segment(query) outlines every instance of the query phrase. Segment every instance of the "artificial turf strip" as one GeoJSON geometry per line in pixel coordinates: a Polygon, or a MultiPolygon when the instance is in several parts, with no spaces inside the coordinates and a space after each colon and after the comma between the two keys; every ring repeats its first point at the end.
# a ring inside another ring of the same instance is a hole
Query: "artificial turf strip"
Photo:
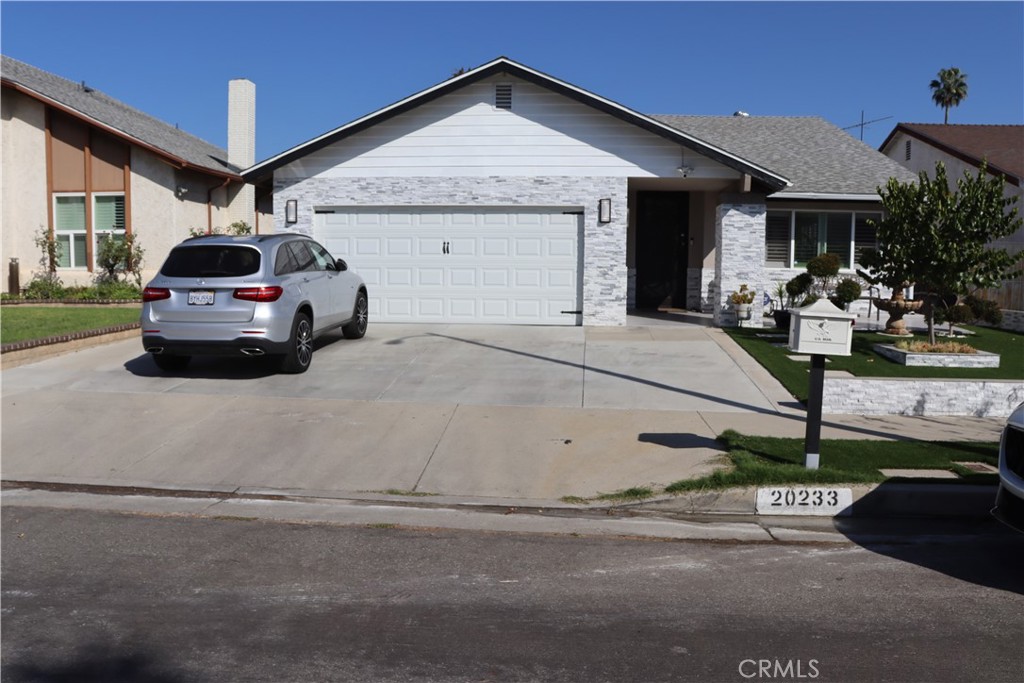
{"type": "Polygon", "coordinates": [[[140,307],[110,307],[70,306],[44,307],[19,305],[17,306],[4,306],[0,312],[0,342],[5,344],[98,329],[135,322],[139,321],[140,307]]]}
{"type": "MultiPolygon", "coordinates": [[[[850,356],[828,356],[827,370],[846,371],[857,377],[941,379],[1024,380],[1024,334],[997,329],[969,326],[974,335],[962,340],[979,350],[1000,354],[1000,368],[968,368],[908,367],[877,354],[873,348],[873,344],[891,344],[898,340],[877,333],[854,331],[850,356]]],[[[803,402],[807,399],[809,362],[790,360],[788,349],[772,344],[784,344],[785,340],[756,336],[773,334],[773,328],[729,328],[725,331],[749,354],[783,384],[789,392],[803,402]]],[[[914,339],[920,340],[922,336],[917,334],[914,339]]]]}
{"type": "Polygon", "coordinates": [[[879,469],[933,469],[954,471],[961,475],[961,480],[943,480],[943,483],[993,484],[998,477],[993,474],[980,474],[955,466],[954,462],[980,462],[996,465],[998,461],[998,444],[993,442],[954,442],[821,440],[820,469],[808,471],[804,466],[804,439],[748,436],[729,430],[717,438],[725,447],[734,469],[715,473],[699,479],[678,481],[665,488],[668,493],[698,490],[753,486],[876,483],[886,479],[879,469]]]}

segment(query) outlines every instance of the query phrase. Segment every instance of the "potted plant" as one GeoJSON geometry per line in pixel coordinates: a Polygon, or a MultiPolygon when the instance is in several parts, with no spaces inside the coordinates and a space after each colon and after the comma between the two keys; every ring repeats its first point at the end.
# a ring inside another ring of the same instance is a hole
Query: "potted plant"
{"type": "Polygon", "coordinates": [[[729,298],[731,302],[739,320],[746,320],[750,318],[750,307],[754,301],[756,293],[755,290],[749,289],[747,284],[741,284],[739,290],[733,291],[729,298]]]}

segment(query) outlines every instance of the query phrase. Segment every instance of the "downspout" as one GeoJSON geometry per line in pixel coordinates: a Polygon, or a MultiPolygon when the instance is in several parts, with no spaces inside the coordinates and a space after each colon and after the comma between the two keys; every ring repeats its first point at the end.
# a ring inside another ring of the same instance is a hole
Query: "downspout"
{"type": "Polygon", "coordinates": [[[231,182],[231,178],[225,178],[223,182],[219,185],[208,188],[207,201],[207,210],[208,224],[206,234],[212,234],[212,215],[213,193],[218,190],[224,188],[231,182]]]}

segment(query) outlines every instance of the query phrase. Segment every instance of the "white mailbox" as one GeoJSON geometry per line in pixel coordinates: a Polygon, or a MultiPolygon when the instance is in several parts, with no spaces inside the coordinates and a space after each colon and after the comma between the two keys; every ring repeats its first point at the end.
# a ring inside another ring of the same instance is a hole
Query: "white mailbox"
{"type": "Polygon", "coordinates": [[[826,299],[820,299],[812,304],[792,310],[789,337],[789,350],[802,354],[823,355],[850,356],[853,326],[856,314],[843,311],[826,299]]]}

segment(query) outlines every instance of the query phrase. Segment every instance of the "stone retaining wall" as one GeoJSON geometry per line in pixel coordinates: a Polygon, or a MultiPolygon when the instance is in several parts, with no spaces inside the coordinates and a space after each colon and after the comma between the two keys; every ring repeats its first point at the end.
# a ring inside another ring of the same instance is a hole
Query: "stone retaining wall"
{"type": "Polygon", "coordinates": [[[1006,309],[1002,309],[1003,319],[1000,325],[1001,329],[1019,332],[1024,332],[1024,311],[1006,309]]]}
{"type": "Polygon", "coordinates": [[[1012,380],[944,380],[849,378],[826,377],[824,383],[822,413],[829,414],[944,416],[1007,417],[1024,399],[1024,382],[1012,380]]]}

